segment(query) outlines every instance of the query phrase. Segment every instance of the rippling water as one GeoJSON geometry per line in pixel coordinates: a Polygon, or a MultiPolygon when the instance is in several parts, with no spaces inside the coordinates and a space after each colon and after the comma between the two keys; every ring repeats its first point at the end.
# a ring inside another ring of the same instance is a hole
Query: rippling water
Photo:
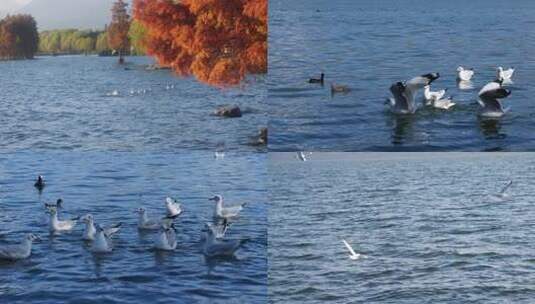
{"type": "Polygon", "coordinates": [[[39,234],[43,240],[34,245],[32,255],[29,259],[12,263],[0,262],[0,303],[189,303],[208,302],[265,303],[267,291],[267,262],[266,258],[267,232],[267,214],[265,154],[249,153],[228,153],[224,160],[214,160],[212,153],[184,153],[177,155],[161,153],[142,153],[58,152],[0,154],[0,231],[13,231],[0,239],[0,243],[20,238],[23,234],[31,232],[39,234]],[[83,225],[78,225],[73,232],[53,237],[48,235],[47,220],[42,203],[54,201],[61,196],[65,204],[64,217],[90,213],[102,224],[122,222],[123,228],[114,240],[114,251],[109,255],[93,256],[81,239],[83,225]],[[229,238],[250,238],[234,259],[205,260],[200,250],[200,232],[204,224],[212,219],[213,203],[206,199],[218,193],[224,194],[229,203],[249,202],[240,218],[231,226],[229,238]],[[137,215],[132,212],[143,204],[153,216],[164,215],[163,201],[167,195],[178,197],[183,202],[184,214],[177,222],[178,249],[171,253],[157,253],[152,250],[153,234],[139,234],[137,228],[137,215]],[[33,187],[33,180],[39,172],[48,180],[48,185],[40,196],[33,187]]]}
{"type": "Polygon", "coordinates": [[[274,0],[270,2],[269,102],[271,111],[270,122],[270,149],[275,151],[318,150],[336,151],[445,150],[481,151],[486,150],[534,150],[535,144],[532,140],[535,129],[535,104],[532,97],[535,93],[535,62],[531,56],[535,49],[535,33],[529,30],[535,25],[535,2],[526,0],[512,1],[483,0],[471,1],[436,1],[412,0],[362,1],[346,0],[324,1],[289,1],[274,0]],[[442,77],[433,84],[436,89],[448,88],[458,106],[447,112],[423,110],[410,118],[401,118],[391,115],[384,105],[392,83],[430,72],[440,72],[442,77]],[[517,69],[511,89],[513,94],[504,102],[512,111],[499,121],[483,121],[478,119],[476,99],[478,90],[495,77],[495,68],[499,65],[506,67],[513,66],[517,69]],[[475,68],[474,89],[459,91],[455,79],[458,65],[475,68]],[[329,82],[345,84],[353,89],[350,94],[331,96],[329,82]],[[325,71],[327,84],[323,87],[306,83],[309,77],[318,77],[321,71],[325,71]]]}
{"type": "Polygon", "coordinates": [[[220,90],[200,83],[193,79],[182,79],[175,77],[168,71],[146,71],[143,66],[153,62],[147,57],[131,57],[127,59],[129,70],[117,65],[116,58],[106,58],[91,56],[60,56],[56,57],[41,57],[36,60],[0,62],[0,123],[3,127],[0,131],[0,140],[2,148],[10,150],[25,149],[46,149],[140,151],[174,151],[178,149],[214,149],[219,142],[225,142],[228,149],[243,151],[257,151],[257,147],[248,146],[251,137],[257,134],[259,128],[267,125],[265,100],[266,90],[263,77],[252,78],[240,88],[220,90]],[[242,118],[224,119],[211,115],[216,107],[226,104],[238,104],[245,113],[242,118]],[[146,93],[137,94],[144,89],[146,93]]]}
{"type": "Polygon", "coordinates": [[[535,295],[535,258],[534,251],[535,237],[533,233],[535,160],[531,154],[508,153],[504,154],[425,154],[357,154],[314,154],[308,162],[299,162],[284,155],[270,156],[271,198],[268,253],[269,263],[270,302],[281,303],[532,303],[535,295]],[[347,239],[365,258],[355,261],[349,259],[341,238],[347,239]],[[493,196],[509,179],[513,180],[509,200],[500,200],[493,196]]]}

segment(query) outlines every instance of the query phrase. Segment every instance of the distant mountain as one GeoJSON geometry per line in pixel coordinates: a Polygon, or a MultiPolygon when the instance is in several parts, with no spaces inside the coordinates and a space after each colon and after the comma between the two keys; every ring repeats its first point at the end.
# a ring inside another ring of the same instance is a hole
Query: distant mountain
{"type": "Polygon", "coordinates": [[[103,29],[106,23],[107,25],[111,18],[111,10],[114,0],[32,0],[31,2],[18,11],[18,13],[27,13],[33,15],[37,22],[39,30],[62,29],[68,28],[89,29],[103,29]]]}

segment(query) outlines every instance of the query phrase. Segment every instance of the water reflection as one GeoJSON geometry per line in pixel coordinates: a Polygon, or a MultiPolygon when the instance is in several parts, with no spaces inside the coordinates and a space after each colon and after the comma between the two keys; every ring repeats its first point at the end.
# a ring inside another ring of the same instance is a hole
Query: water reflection
{"type": "Polygon", "coordinates": [[[413,130],[414,120],[415,120],[414,115],[395,115],[393,119],[393,126],[391,138],[392,140],[392,144],[397,145],[403,144],[408,135],[412,134],[413,130]]]}
{"type": "Polygon", "coordinates": [[[468,81],[458,80],[457,84],[459,89],[462,90],[470,90],[474,89],[474,83],[473,85],[472,81],[468,81]]]}
{"type": "Polygon", "coordinates": [[[479,128],[483,135],[488,139],[503,139],[507,137],[508,136],[504,133],[500,133],[502,126],[500,119],[479,118],[478,121],[479,128]]]}

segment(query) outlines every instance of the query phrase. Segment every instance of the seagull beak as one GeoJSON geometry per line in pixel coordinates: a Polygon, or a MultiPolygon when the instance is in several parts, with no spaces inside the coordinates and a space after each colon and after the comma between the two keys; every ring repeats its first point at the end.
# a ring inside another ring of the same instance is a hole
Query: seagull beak
{"type": "Polygon", "coordinates": [[[216,201],[217,199],[217,197],[213,196],[215,197],[209,198],[209,200],[216,201]]]}

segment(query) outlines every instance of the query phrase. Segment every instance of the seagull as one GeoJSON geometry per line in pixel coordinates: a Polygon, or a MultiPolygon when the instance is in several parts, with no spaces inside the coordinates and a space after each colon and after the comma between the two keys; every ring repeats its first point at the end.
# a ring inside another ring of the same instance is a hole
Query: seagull
{"type": "Polygon", "coordinates": [[[397,82],[391,85],[390,90],[394,98],[389,98],[389,103],[393,112],[399,114],[412,114],[416,111],[415,96],[418,90],[423,89],[426,85],[430,85],[434,81],[440,77],[440,73],[431,73],[416,77],[415,77],[405,83],[401,82],[397,82]]]}
{"type": "Polygon", "coordinates": [[[33,234],[27,234],[23,240],[20,244],[15,244],[0,246],[0,259],[15,260],[24,259],[28,258],[31,254],[32,242],[40,239],[39,237],[33,234]]]}
{"type": "Polygon", "coordinates": [[[174,225],[171,224],[170,227],[168,227],[162,226],[155,240],[155,248],[159,250],[170,251],[175,250],[177,246],[176,235],[176,233],[174,229],[174,225]]]}
{"type": "Polygon", "coordinates": [[[507,198],[509,195],[508,196],[507,191],[513,183],[513,182],[514,181],[510,180],[499,193],[498,196],[498,197],[503,198],[507,198]]]}
{"type": "Polygon", "coordinates": [[[323,85],[324,83],[324,76],[325,76],[323,72],[322,74],[321,72],[319,80],[318,78],[310,78],[308,82],[309,83],[318,83],[323,85]]]}
{"type": "Polygon", "coordinates": [[[348,86],[344,85],[337,85],[333,83],[331,85],[331,94],[342,93],[346,94],[350,92],[351,90],[348,86]]]}
{"type": "MultiPolygon", "coordinates": [[[[82,220],[86,225],[83,235],[83,239],[85,240],[92,241],[95,239],[96,231],[94,220],[93,216],[90,214],[88,214],[81,218],[82,220]]],[[[111,226],[103,229],[104,233],[107,237],[111,237],[119,231],[122,224],[123,223],[118,223],[116,224],[111,226]]]]}
{"type": "Polygon", "coordinates": [[[225,144],[224,142],[220,142],[219,144],[218,142],[215,153],[215,158],[218,159],[223,159],[225,155],[225,144]]]}
{"type": "Polygon", "coordinates": [[[56,204],[49,203],[45,203],[45,208],[50,209],[50,208],[63,209],[63,201],[60,197],[58,200],[57,198],[56,204]]]}
{"type": "Polygon", "coordinates": [[[461,66],[460,65],[457,69],[458,74],[457,75],[457,80],[466,82],[470,81],[474,74],[474,70],[472,69],[466,69],[461,66]]]}
{"type": "Polygon", "coordinates": [[[350,253],[349,258],[352,260],[356,260],[360,258],[361,254],[355,252],[352,247],[347,241],[343,239],[344,240],[342,240],[344,244],[349,251],[350,253]]]}
{"type": "Polygon", "coordinates": [[[502,87],[502,82],[504,81],[498,79],[485,85],[479,92],[479,99],[478,101],[482,108],[482,109],[479,115],[485,117],[491,117],[495,118],[503,116],[509,109],[504,109],[500,101],[502,99],[510,95],[511,91],[502,87]]]}
{"type": "MultiPolygon", "coordinates": [[[[233,256],[236,251],[247,241],[245,240],[221,240],[217,239],[213,232],[212,228],[208,228],[204,233],[205,234],[203,248],[203,254],[208,257],[225,256],[233,256]]],[[[210,227],[209,225],[206,226],[210,227]]]]}
{"type": "Polygon", "coordinates": [[[41,191],[44,189],[45,185],[44,177],[41,175],[40,174],[37,178],[37,179],[34,184],[34,187],[41,191]]]}
{"type": "Polygon", "coordinates": [[[452,101],[452,97],[448,97],[439,100],[433,99],[435,100],[432,100],[431,104],[434,108],[447,110],[454,106],[456,104],[452,101]]]}
{"type": "Polygon", "coordinates": [[[220,239],[224,238],[230,224],[227,219],[223,219],[222,223],[220,224],[210,224],[212,223],[207,224],[207,227],[212,230],[212,232],[214,235],[216,239],[220,239]]]}
{"type": "Polygon", "coordinates": [[[304,162],[307,161],[306,155],[305,152],[301,151],[300,151],[298,152],[297,153],[297,158],[302,161],[304,162]]]}
{"type": "Polygon", "coordinates": [[[506,70],[503,69],[501,66],[497,68],[497,79],[498,79],[504,82],[511,82],[512,79],[511,79],[515,70],[514,68],[510,68],[506,70]]]}
{"type": "Polygon", "coordinates": [[[208,200],[212,200],[216,202],[216,207],[214,211],[214,217],[219,218],[225,219],[229,219],[235,217],[237,217],[243,208],[246,204],[246,203],[234,206],[226,207],[223,206],[223,198],[221,195],[217,195],[213,197],[208,200]]]}
{"type": "Polygon", "coordinates": [[[76,224],[79,217],[76,217],[69,220],[66,220],[62,221],[58,219],[57,210],[57,208],[51,207],[53,208],[48,208],[48,213],[50,214],[49,229],[52,233],[56,232],[69,231],[73,229],[73,228],[76,224]]]}
{"type": "Polygon", "coordinates": [[[181,204],[176,200],[172,198],[168,197],[166,199],[166,206],[167,214],[167,218],[175,218],[179,216],[182,212],[181,204]]]}
{"type": "Polygon", "coordinates": [[[90,250],[91,252],[96,253],[108,253],[112,251],[112,248],[111,243],[108,236],[104,232],[103,228],[98,225],[96,227],[96,234],[94,240],[91,245],[90,250]]]}
{"type": "Polygon", "coordinates": [[[431,105],[433,101],[439,100],[445,96],[447,89],[443,89],[438,91],[431,91],[430,89],[430,85],[426,85],[424,88],[424,96],[426,104],[427,105],[431,105]]]}
{"type": "Polygon", "coordinates": [[[153,219],[149,219],[147,216],[147,211],[143,208],[139,208],[134,211],[135,212],[139,214],[138,227],[138,229],[143,230],[158,230],[163,225],[173,220],[164,218],[162,221],[158,221],[153,219]]]}

